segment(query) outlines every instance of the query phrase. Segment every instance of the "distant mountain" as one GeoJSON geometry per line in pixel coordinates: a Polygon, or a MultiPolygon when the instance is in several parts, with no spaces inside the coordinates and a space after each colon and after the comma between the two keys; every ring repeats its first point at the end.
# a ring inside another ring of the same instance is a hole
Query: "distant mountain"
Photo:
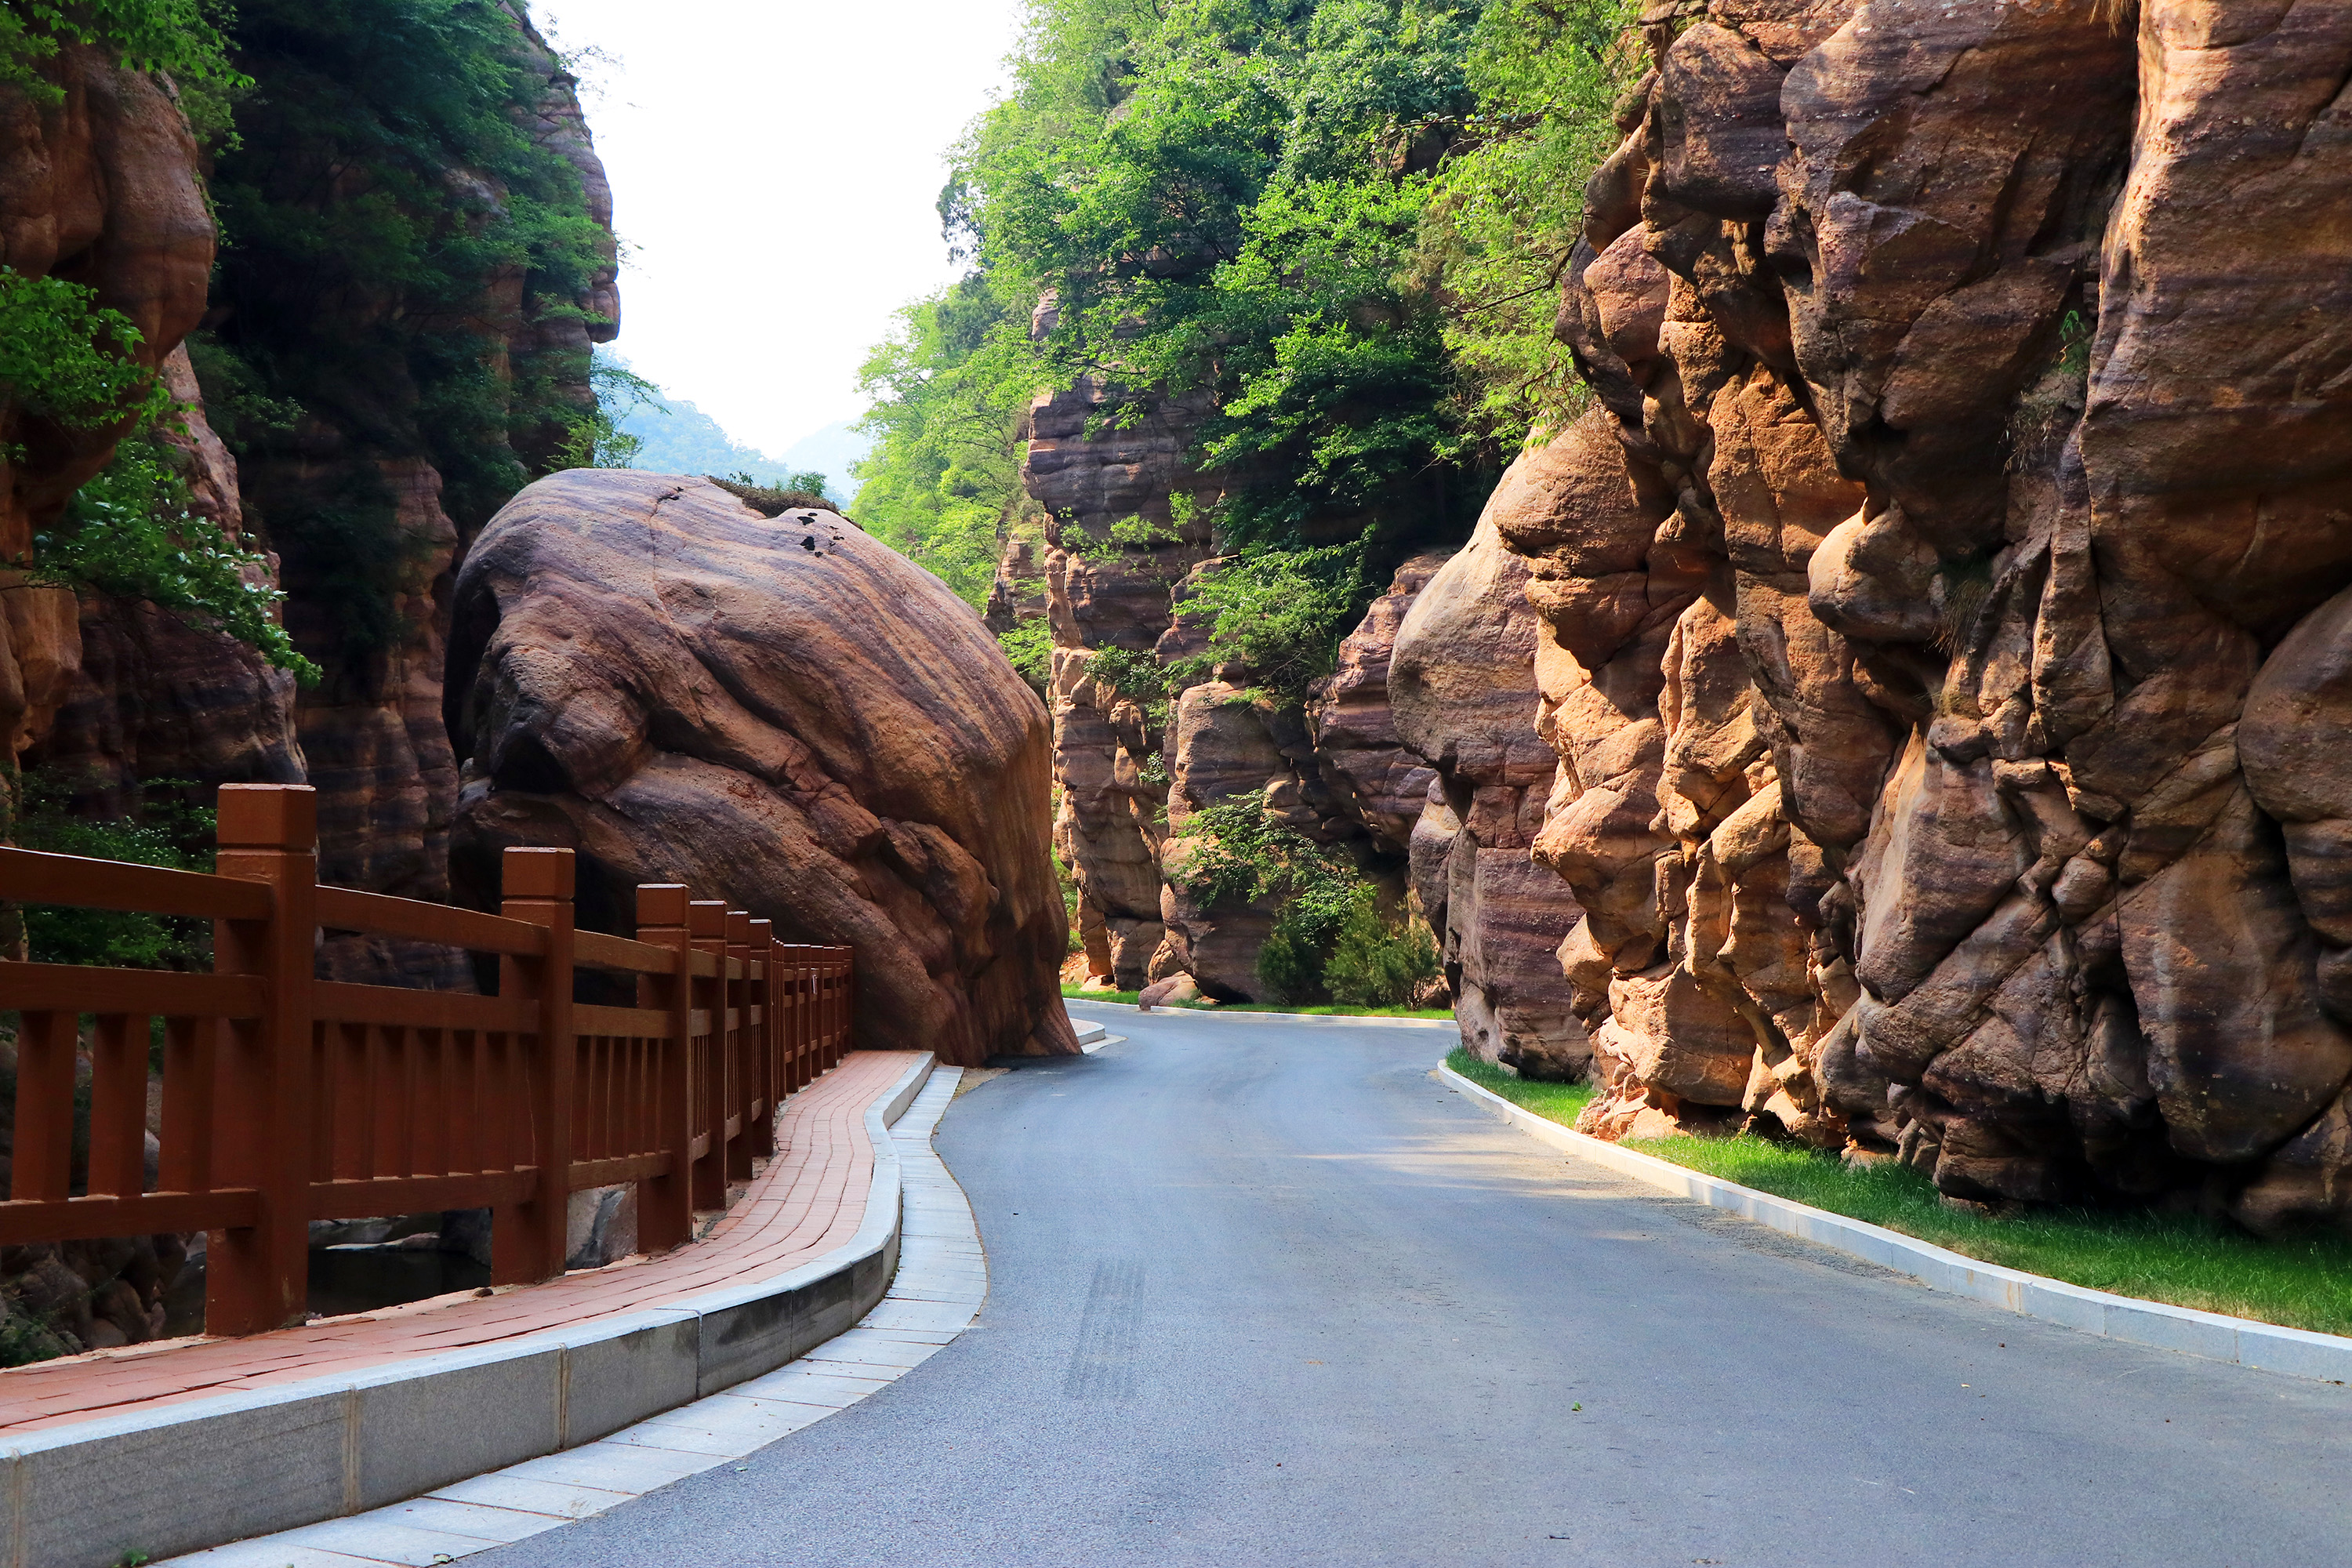
{"type": "Polygon", "coordinates": [[[855,431],[851,420],[832,424],[794,443],[783,455],[782,462],[795,471],[817,471],[827,476],[827,494],[847,505],[854,503],[858,483],[851,468],[869,453],[875,441],[871,436],[855,431]]]}
{"type": "Polygon", "coordinates": [[[616,421],[621,430],[642,443],[630,466],[642,470],[685,475],[717,475],[724,478],[743,471],[764,482],[783,482],[793,465],[734,441],[717,422],[690,401],[676,400],[657,391],[634,405],[616,421]]]}

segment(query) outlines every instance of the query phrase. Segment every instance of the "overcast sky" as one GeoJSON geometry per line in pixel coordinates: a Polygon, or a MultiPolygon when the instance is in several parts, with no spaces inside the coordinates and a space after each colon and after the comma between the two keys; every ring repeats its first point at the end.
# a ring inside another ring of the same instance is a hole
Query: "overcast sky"
{"type": "Polygon", "coordinates": [[[588,68],[587,118],[615,193],[615,226],[633,252],[622,273],[623,330],[617,347],[640,373],[716,417],[736,440],[776,453],[823,426],[864,412],[855,384],[858,363],[902,304],[952,279],[934,207],[948,148],[1003,80],[1002,61],[1017,39],[1021,0],[534,0],[533,14],[567,51],[593,45],[614,59],[588,68]]]}

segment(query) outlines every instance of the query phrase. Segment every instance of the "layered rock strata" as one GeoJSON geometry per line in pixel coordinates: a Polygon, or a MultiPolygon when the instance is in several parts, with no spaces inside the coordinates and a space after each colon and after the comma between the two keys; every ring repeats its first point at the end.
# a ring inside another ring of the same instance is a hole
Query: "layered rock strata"
{"type": "Polygon", "coordinates": [[[2352,20],[2309,9],[2252,18],[2152,0],[2130,21],[2093,5],[1720,4],[1649,33],[1655,68],[1628,103],[1622,142],[1594,179],[1559,321],[1599,402],[1507,479],[1537,495],[1498,521],[1541,623],[1542,731],[1562,759],[1562,781],[1536,853],[1567,878],[1587,912],[1563,952],[1609,1092],[1590,1115],[1603,1131],[1763,1117],[1803,1140],[1896,1153],[1958,1199],[2135,1198],[2188,1187],[2258,1226],[2352,1215],[2345,945],[2333,731],[2352,547],[2340,500],[2352,461],[2342,355],[2352,152],[2338,100],[2352,20]]]}
{"type": "Polygon", "coordinates": [[[614,470],[573,470],[536,482],[501,510],[469,552],[456,589],[449,729],[469,746],[452,866],[460,889],[478,901],[495,898],[499,855],[511,844],[570,847],[580,854],[583,922],[626,930],[639,882],[678,881],[775,922],[779,939],[856,949],[859,1047],[929,1049],[967,1067],[998,1056],[1076,1052],[1057,980],[1068,928],[1046,838],[1052,754],[1047,714],[976,616],[940,582],[831,512],[798,510],[766,518],[710,482],[614,470]]]}
{"type": "Polygon", "coordinates": [[[1591,1047],[1556,953],[1582,914],[1568,887],[1530,856],[1559,769],[1557,757],[1535,732],[1537,621],[1526,600],[1527,563],[1506,550],[1491,507],[1468,544],[1432,574],[1395,627],[1384,683],[1391,731],[1423,766],[1402,783],[1423,786],[1408,837],[1412,879],[1421,910],[1442,941],[1447,984],[1467,1049],[1532,1079],[1581,1079],[1591,1068],[1591,1047]]]}
{"type": "Polygon", "coordinates": [[[1205,528],[1175,524],[1171,497],[1214,494],[1187,462],[1192,422],[1184,409],[1163,405],[1134,427],[1088,437],[1087,426],[1111,395],[1097,383],[1082,381],[1075,389],[1039,397],[1029,414],[1024,487],[1047,515],[1045,580],[1055,647],[1049,698],[1054,720],[1055,776],[1060,787],[1055,841],[1079,889],[1081,933],[1090,971],[1129,991],[1148,983],[1165,939],[1160,865],[1168,782],[1155,694],[1133,681],[1097,679],[1093,661],[1103,649],[1149,658],[1174,621],[1172,593],[1208,552],[1205,528]],[[1115,542],[1110,531],[1131,518],[1148,526],[1144,542],[1115,542]]]}

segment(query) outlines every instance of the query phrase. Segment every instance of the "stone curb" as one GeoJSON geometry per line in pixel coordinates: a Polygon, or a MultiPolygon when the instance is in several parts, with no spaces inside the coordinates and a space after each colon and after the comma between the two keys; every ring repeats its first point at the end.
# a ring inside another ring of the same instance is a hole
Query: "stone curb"
{"type": "Polygon", "coordinates": [[[1475,1103],[1541,1142],[1654,1187],[1722,1209],[1794,1237],[1913,1276],[1927,1287],[2111,1339],[2318,1381],[2352,1383],[2352,1338],[2304,1331],[2095,1290],[1978,1260],[1873,1225],[1765,1194],[1581,1133],[1528,1111],[1441,1065],[1435,1076],[1475,1103]]]}
{"type": "Polygon", "coordinates": [[[7,1526],[0,1554],[7,1568],[112,1568],[133,1550],[152,1560],[349,1515],[587,1442],[779,1367],[856,1324],[887,1291],[897,1264],[901,1224],[901,1161],[887,1129],[915,1099],[937,1063],[926,1051],[864,1113],[874,1162],[864,1222],[849,1243],[803,1266],[672,1304],[489,1346],[423,1356],[257,1391],[189,1400],[156,1412],[98,1419],[32,1434],[0,1450],[0,1495],[7,1526]]]}
{"type": "MultiPolygon", "coordinates": [[[[1196,1017],[1223,1017],[1265,1021],[1284,1021],[1327,1026],[1376,1026],[1459,1030],[1459,1021],[1391,1017],[1286,1014],[1258,1012],[1227,1012],[1219,1008],[1198,1009],[1176,1005],[1152,1008],[1151,1013],[1196,1017]]],[[[1084,997],[1066,997],[1066,1003],[1112,1008],[1130,1013],[1143,1012],[1135,1005],[1096,1001],[1084,997]]]]}

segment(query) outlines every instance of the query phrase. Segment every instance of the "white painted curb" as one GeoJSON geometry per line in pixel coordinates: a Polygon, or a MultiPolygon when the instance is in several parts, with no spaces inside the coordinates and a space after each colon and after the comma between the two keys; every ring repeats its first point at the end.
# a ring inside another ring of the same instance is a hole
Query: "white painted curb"
{"type": "MultiPolygon", "coordinates": [[[[1191,1017],[1224,1017],[1243,1020],[1278,1021],[1341,1026],[1366,1026],[1459,1030],[1459,1021],[1376,1016],[1304,1015],[1248,1011],[1227,1011],[1222,1008],[1196,1008],[1172,1005],[1150,1009],[1152,1015],[1191,1017]]],[[[1066,1003],[1110,1008],[1129,1013],[1139,1013],[1145,1011],[1135,1005],[1094,1000],[1082,996],[1065,998],[1066,1003]]]]}
{"type": "Polygon", "coordinates": [[[557,1454],[782,1366],[855,1325],[884,1297],[898,1262],[902,1166],[889,1127],[917,1098],[937,1062],[923,1051],[863,1116],[874,1159],[862,1228],[845,1245],[795,1268],[656,1308],[468,1350],[406,1357],[380,1365],[34,1432],[0,1449],[0,1563],[10,1568],[110,1568],[134,1550],[152,1560],[359,1512],[539,1456],[557,1454]]]}
{"type": "Polygon", "coordinates": [[[1666,1192],[1698,1201],[1790,1235],[1917,1278],[1926,1286],[2110,1339],[2321,1381],[2352,1383],[2352,1339],[2274,1325],[2090,1289],[1977,1260],[1890,1230],[1765,1194],[1581,1133],[1525,1110],[1441,1065],[1435,1071],[1440,1079],[1487,1110],[1543,1142],[1666,1192]]]}

